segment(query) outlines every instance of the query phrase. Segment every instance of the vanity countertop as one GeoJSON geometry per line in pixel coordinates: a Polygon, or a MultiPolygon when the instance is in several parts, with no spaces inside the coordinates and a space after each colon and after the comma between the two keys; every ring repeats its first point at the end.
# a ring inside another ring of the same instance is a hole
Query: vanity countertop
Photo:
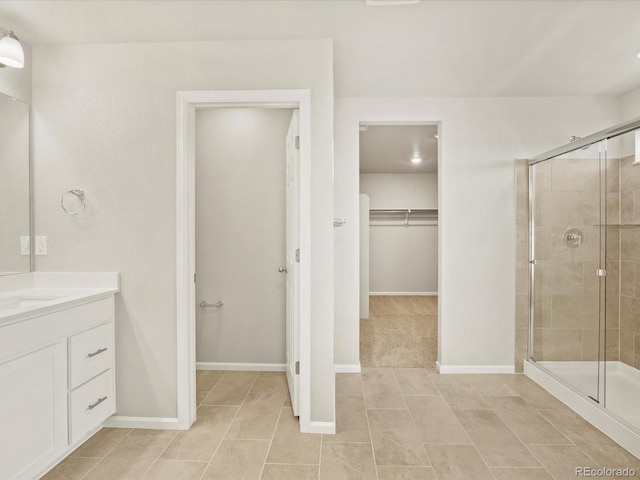
{"type": "Polygon", "coordinates": [[[83,272],[34,272],[29,274],[27,278],[21,275],[16,276],[16,281],[9,284],[5,281],[5,285],[0,285],[0,327],[2,327],[38,316],[51,313],[105,298],[119,292],[119,274],[110,272],[106,273],[102,272],[93,273],[83,272]]]}

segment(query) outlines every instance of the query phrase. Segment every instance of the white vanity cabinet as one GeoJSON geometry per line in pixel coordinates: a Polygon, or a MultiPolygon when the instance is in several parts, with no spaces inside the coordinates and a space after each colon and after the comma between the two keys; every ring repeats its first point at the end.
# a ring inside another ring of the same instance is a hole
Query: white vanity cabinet
{"type": "Polygon", "coordinates": [[[35,309],[32,317],[0,325],[0,480],[30,480],[38,478],[97,430],[105,420],[115,412],[114,298],[112,294],[84,303],[75,300],[70,306],[60,305],[56,311],[39,315],[35,309]]]}

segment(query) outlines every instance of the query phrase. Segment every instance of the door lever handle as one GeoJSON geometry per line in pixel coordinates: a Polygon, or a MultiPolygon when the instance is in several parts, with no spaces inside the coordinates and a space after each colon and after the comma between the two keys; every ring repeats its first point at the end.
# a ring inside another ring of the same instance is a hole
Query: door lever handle
{"type": "Polygon", "coordinates": [[[287,268],[283,266],[282,266],[278,268],[278,272],[283,273],[287,273],[287,268]]]}

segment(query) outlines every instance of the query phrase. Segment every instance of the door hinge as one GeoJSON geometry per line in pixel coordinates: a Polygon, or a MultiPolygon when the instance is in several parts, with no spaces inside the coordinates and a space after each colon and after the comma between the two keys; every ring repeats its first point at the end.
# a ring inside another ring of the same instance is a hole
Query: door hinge
{"type": "Polygon", "coordinates": [[[295,373],[298,374],[300,373],[300,363],[298,360],[295,364],[295,373]]]}
{"type": "Polygon", "coordinates": [[[196,275],[194,272],[194,275],[193,280],[195,284],[196,282],[196,275]]]}
{"type": "Polygon", "coordinates": [[[596,275],[599,277],[606,277],[607,274],[606,269],[597,269],[596,271],[596,275]]]}
{"type": "Polygon", "coordinates": [[[301,137],[297,136],[295,138],[295,147],[296,149],[300,149],[300,138],[301,137]]]}
{"type": "Polygon", "coordinates": [[[295,254],[295,258],[296,262],[300,263],[300,249],[296,249],[295,254]]]}

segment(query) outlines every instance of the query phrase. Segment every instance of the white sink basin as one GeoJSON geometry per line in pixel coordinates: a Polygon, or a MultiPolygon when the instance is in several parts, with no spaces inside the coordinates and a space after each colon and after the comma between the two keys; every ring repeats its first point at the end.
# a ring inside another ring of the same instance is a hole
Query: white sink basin
{"type": "Polygon", "coordinates": [[[39,307],[48,303],[56,301],[64,297],[64,295],[17,295],[3,298],[0,299],[0,311],[19,309],[25,309],[25,310],[39,307]]]}

